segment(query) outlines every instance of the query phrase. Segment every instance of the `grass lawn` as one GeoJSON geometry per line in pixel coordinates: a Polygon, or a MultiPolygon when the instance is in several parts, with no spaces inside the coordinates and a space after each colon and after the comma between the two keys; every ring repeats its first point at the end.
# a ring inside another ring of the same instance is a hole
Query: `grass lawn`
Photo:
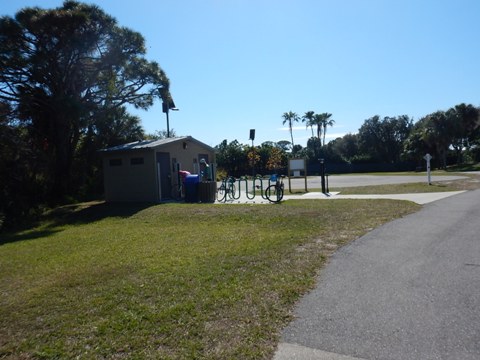
{"type": "Polygon", "coordinates": [[[316,276],[334,250],[381,224],[419,209],[417,205],[405,201],[374,200],[298,201],[291,200],[278,205],[215,205],[211,204],[111,205],[95,203],[64,207],[53,212],[34,228],[0,236],[0,359],[57,359],[61,358],[114,359],[267,359],[272,357],[282,328],[291,320],[291,311],[296,300],[314,285],[316,276]]]}

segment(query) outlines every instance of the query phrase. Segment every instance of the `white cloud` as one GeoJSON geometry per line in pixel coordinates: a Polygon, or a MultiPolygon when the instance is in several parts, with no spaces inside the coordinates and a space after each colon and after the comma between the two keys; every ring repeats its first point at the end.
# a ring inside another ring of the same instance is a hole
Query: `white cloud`
{"type": "MultiPolygon", "coordinates": [[[[307,131],[305,130],[311,131],[309,127],[308,129],[304,126],[293,126],[292,129],[294,131],[298,131],[302,130],[303,131],[307,131]]],[[[277,129],[280,131],[289,131],[291,130],[287,127],[282,127],[277,129]]]]}
{"type": "Polygon", "coordinates": [[[325,137],[327,139],[334,139],[345,136],[347,134],[345,133],[328,133],[328,131],[325,137]]]}
{"type": "MultiPolygon", "coordinates": [[[[332,133],[327,130],[326,138],[329,139],[334,139],[339,137],[343,137],[346,133],[344,132],[340,132],[332,133]]],[[[308,131],[309,134],[311,134],[311,130],[304,127],[294,126],[296,127],[292,127],[292,130],[295,131],[308,131]]],[[[287,127],[282,127],[277,129],[280,131],[289,131],[291,130],[287,127]]],[[[316,134],[316,130],[314,127],[314,131],[316,134]]],[[[310,136],[305,137],[308,139],[310,136]]],[[[322,133],[322,139],[323,137],[323,131],[322,133]]],[[[337,128],[339,127],[334,127],[337,128]]]]}

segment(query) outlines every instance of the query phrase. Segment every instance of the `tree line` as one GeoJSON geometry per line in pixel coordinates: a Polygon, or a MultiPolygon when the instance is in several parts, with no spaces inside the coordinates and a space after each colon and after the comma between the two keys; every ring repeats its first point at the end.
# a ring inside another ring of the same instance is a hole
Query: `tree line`
{"type": "Polygon", "coordinates": [[[329,113],[316,114],[312,111],[308,111],[301,117],[292,111],[282,114],[283,125],[288,124],[292,141],[266,142],[254,148],[248,145],[241,144],[236,140],[230,143],[225,140],[216,148],[218,153],[217,158],[219,168],[225,173],[236,175],[251,174],[254,164],[258,173],[270,173],[276,169],[286,171],[289,157],[305,158],[310,166],[318,163],[320,158],[331,164],[382,164],[409,163],[411,168],[421,167],[424,161],[423,157],[428,153],[434,157],[434,165],[439,168],[445,168],[451,164],[480,161],[480,108],[470,104],[461,103],[445,111],[437,111],[427,115],[416,122],[407,115],[381,117],[377,115],[365,120],[356,134],[349,133],[326,143],[325,138],[328,127],[333,125],[334,121],[329,113]],[[293,124],[300,121],[305,122],[307,127],[312,127],[312,134],[305,147],[294,143],[293,134],[293,124]],[[255,164],[252,160],[252,154],[257,154],[255,164]],[[269,161],[270,156],[281,161],[269,161]],[[274,168],[267,164],[276,164],[274,168]]]}

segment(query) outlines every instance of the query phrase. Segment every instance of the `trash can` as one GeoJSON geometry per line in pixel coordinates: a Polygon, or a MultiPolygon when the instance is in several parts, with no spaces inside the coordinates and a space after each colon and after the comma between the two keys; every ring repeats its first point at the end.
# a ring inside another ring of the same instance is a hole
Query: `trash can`
{"type": "Polygon", "coordinates": [[[199,201],[198,190],[199,181],[200,181],[199,175],[195,174],[191,175],[187,175],[185,179],[185,202],[194,203],[199,201]]]}
{"type": "Polygon", "coordinates": [[[204,181],[200,182],[198,187],[199,191],[199,201],[203,203],[214,203],[216,198],[216,182],[212,181],[204,181]]]}

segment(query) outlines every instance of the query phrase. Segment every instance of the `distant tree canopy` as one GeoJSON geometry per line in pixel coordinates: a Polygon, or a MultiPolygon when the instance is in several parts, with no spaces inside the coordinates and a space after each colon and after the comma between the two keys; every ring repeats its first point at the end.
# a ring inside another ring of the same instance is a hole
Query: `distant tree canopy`
{"type": "MultiPolygon", "coordinates": [[[[312,169],[318,169],[318,159],[324,159],[327,164],[337,164],[388,165],[406,163],[405,165],[413,169],[424,162],[423,158],[427,152],[433,155],[437,167],[445,167],[447,163],[447,154],[454,155],[449,157],[458,163],[466,160],[473,161],[480,161],[480,109],[472,105],[459,104],[446,111],[437,111],[426,116],[415,123],[406,115],[382,118],[377,115],[365,120],[356,135],[349,133],[325,144],[326,129],[334,123],[329,113],[316,114],[312,111],[307,111],[301,119],[312,131],[312,137],[308,139],[306,147],[286,141],[281,141],[277,143],[265,142],[254,151],[259,157],[255,164],[257,174],[266,174],[277,171],[286,171],[289,158],[296,157],[305,158],[312,169]],[[316,133],[312,130],[316,127],[316,133]]],[[[230,175],[237,176],[251,174],[253,164],[249,159],[252,153],[251,147],[241,144],[236,140],[228,144],[226,139],[216,148],[218,166],[230,175]]],[[[283,113],[283,122],[291,127],[292,119],[299,119],[295,112],[283,113]]]]}
{"type": "Polygon", "coordinates": [[[427,152],[437,155],[436,156],[439,167],[445,168],[447,165],[447,155],[451,148],[456,153],[457,163],[463,162],[463,154],[468,153],[472,156],[474,160],[479,161],[475,154],[479,154],[480,138],[480,109],[469,104],[467,105],[462,103],[451,108],[446,111],[437,111],[426,116],[419,120],[415,125],[409,137],[404,144],[404,150],[406,155],[418,161],[427,152]]]}
{"type": "MultiPolygon", "coordinates": [[[[75,1],[65,1],[62,6],[54,9],[26,8],[19,10],[14,17],[0,17],[0,95],[1,127],[3,135],[9,133],[17,140],[12,140],[12,147],[18,142],[35,164],[25,164],[25,178],[34,179],[46,195],[44,200],[51,202],[60,201],[67,195],[75,195],[81,185],[77,176],[78,169],[89,165],[76,161],[82,156],[93,153],[101,147],[142,138],[144,134],[139,119],[126,113],[126,105],[146,109],[152,105],[155,98],[169,89],[169,80],[158,64],[145,59],[145,42],[141,34],[118,25],[115,19],[96,6],[75,1]]],[[[3,178],[2,183],[9,182],[3,178]]]]}
{"type": "Polygon", "coordinates": [[[265,174],[283,170],[287,167],[288,154],[283,147],[284,143],[280,144],[268,141],[263,143],[259,146],[254,147],[240,143],[236,140],[229,143],[225,140],[215,147],[217,164],[223,175],[239,176],[256,174],[264,175],[265,174]]]}
{"type": "Polygon", "coordinates": [[[382,119],[378,116],[367,119],[360,128],[358,133],[359,151],[369,156],[372,162],[399,162],[403,149],[403,143],[408,137],[412,128],[413,121],[407,115],[395,117],[386,117],[382,119]]]}

